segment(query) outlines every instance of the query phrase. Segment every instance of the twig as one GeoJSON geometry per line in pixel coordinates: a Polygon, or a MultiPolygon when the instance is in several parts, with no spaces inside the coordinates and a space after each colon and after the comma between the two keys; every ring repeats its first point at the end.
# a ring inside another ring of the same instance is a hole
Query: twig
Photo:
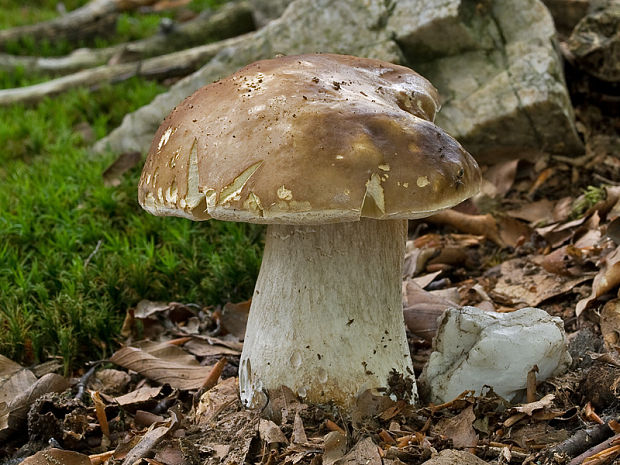
{"type": "Polygon", "coordinates": [[[607,439],[613,435],[613,430],[606,424],[593,426],[595,427],[580,430],[575,434],[566,440],[542,452],[542,456],[546,456],[548,458],[552,458],[556,456],[562,456],[573,457],[586,451],[594,444],[598,444],[607,439]]]}
{"type": "Polygon", "coordinates": [[[568,465],[580,465],[584,460],[612,447],[617,446],[620,442],[620,434],[616,434],[616,435],[589,449],[571,460],[568,465]]]}
{"type": "Polygon", "coordinates": [[[102,244],[103,240],[101,238],[97,243],[95,249],[91,253],[86,259],[84,262],[84,268],[87,268],[88,265],[92,259],[99,250],[102,244]]]}
{"type": "Polygon", "coordinates": [[[88,381],[100,364],[101,365],[104,361],[96,361],[93,365],[79,380],[77,384],[77,392],[74,398],[76,400],[82,400],[88,381]]]}

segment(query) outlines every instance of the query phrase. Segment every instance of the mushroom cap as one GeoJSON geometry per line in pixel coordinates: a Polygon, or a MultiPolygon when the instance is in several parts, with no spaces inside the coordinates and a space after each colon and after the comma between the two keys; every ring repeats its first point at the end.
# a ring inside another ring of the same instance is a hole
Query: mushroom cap
{"type": "Polygon", "coordinates": [[[311,54],[276,58],[253,63],[226,78],[201,88],[175,108],[160,126],[149,151],[139,184],[139,201],[143,208],[156,215],[175,215],[197,220],[214,219],[260,223],[305,224],[352,221],[365,217],[380,219],[400,219],[424,217],[459,203],[479,191],[481,176],[477,163],[454,139],[432,123],[438,107],[438,93],[427,80],[408,68],[378,60],[331,54],[311,54]]]}

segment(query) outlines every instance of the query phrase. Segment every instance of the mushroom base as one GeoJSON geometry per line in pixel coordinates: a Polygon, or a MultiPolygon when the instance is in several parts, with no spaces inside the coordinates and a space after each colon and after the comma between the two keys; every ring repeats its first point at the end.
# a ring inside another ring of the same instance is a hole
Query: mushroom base
{"type": "Polygon", "coordinates": [[[306,226],[268,225],[264,255],[254,294],[247,327],[239,374],[241,400],[247,407],[263,407],[266,401],[266,392],[286,386],[310,403],[334,402],[345,407],[353,404],[358,394],[370,389],[385,389],[389,393],[394,382],[399,380],[411,390],[403,395],[414,403],[417,397],[414,374],[405,332],[401,295],[401,272],[408,221],[363,219],[358,222],[306,226]]]}

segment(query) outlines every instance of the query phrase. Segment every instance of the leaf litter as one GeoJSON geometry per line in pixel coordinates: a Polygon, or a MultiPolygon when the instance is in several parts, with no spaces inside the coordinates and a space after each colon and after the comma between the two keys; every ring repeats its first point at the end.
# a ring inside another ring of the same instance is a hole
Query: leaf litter
{"type": "MultiPolygon", "coordinates": [[[[450,464],[456,463],[589,464],[611,463],[620,456],[620,213],[619,115],[608,107],[608,99],[582,71],[569,64],[566,72],[580,131],[585,139],[585,154],[574,158],[548,155],[515,157],[483,168],[482,194],[452,210],[412,223],[403,272],[403,307],[415,368],[418,375],[429,356],[438,316],[447,308],[463,304],[506,313],[532,304],[564,319],[574,363],[567,373],[541,383],[529,382],[528,403],[512,404],[489,391],[478,397],[467,391],[445,404],[435,405],[423,401],[417,406],[364,392],[348,415],[330,406],[308,406],[284,388],[270,398],[263,411],[245,410],[238,399],[237,369],[250,302],[230,303],[217,308],[177,302],[141,302],[127,313],[120,336],[124,346],[103,363],[85,368],[72,379],[57,374],[63,365],[56,359],[34,367],[24,367],[0,355],[0,463],[34,465],[89,465],[147,463],[151,465],[238,464],[450,464]]],[[[105,182],[114,187],[139,158],[135,153],[123,154],[104,174],[105,182]]]]}

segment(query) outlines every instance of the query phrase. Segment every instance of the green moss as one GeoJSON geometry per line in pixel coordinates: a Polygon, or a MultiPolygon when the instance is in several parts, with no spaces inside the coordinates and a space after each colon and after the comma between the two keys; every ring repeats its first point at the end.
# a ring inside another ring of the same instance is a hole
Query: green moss
{"type": "MultiPolygon", "coordinates": [[[[245,299],[250,297],[259,266],[262,247],[262,227],[212,221],[197,224],[183,219],[152,217],[137,205],[136,188],[141,166],[127,172],[119,187],[104,187],[101,174],[114,158],[114,153],[98,158],[89,154],[89,139],[80,127],[91,128],[95,138],[101,138],[120,123],[125,115],[150,101],[166,87],[138,78],[133,78],[117,84],[100,86],[96,90],[79,88],[33,106],[15,105],[0,109],[0,353],[24,363],[40,361],[51,356],[62,357],[67,372],[85,361],[107,356],[114,350],[125,311],[142,299],[192,302],[209,305],[245,299]]],[[[28,84],[45,78],[18,73],[0,75],[0,83],[5,87],[28,84]]],[[[51,8],[55,2],[39,0],[40,8],[51,8]]]]}

